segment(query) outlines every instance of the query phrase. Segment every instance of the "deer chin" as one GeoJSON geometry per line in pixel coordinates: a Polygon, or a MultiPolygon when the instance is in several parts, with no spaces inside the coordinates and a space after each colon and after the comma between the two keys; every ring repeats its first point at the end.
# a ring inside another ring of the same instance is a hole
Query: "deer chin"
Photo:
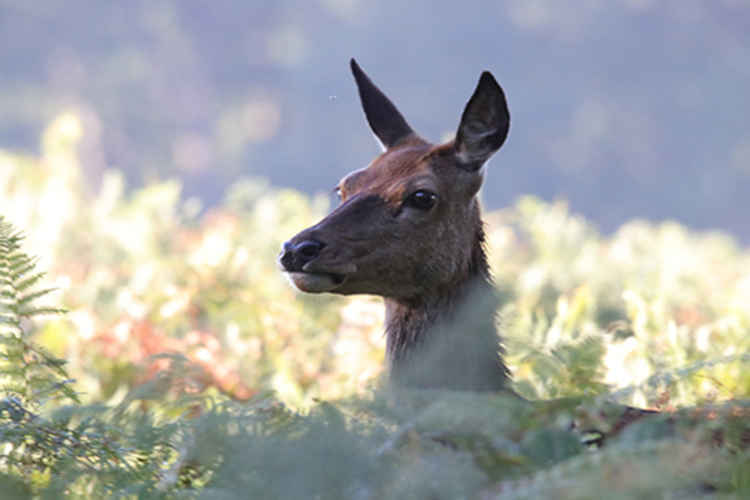
{"type": "Polygon", "coordinates": [[[318,293],[333,292],[345,282],[347,276],[333,273],[311,272],[288,272],[287,275],[294,286],[300,291],[310,293],[318,293]]]}

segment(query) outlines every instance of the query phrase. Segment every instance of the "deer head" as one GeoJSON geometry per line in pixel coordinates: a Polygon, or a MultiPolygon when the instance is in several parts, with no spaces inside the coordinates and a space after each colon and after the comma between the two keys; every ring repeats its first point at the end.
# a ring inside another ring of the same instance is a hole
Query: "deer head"
{"type": "Polygon", "coordinates": [[[392,364],[428,331],[432,324],[468,294],[470,283],[489,280],[483,245],[483,229],[476,195],[482,183],[484,163],[505,141],[509,128],[509,113],[503,91],[489,71],[482,73],[475,91],[465,107],[454,140],[440,145],[433,145],[417,135],[394,105],[372,82],[352,58],[351,66],[367,120],[384,151],[366,167],[348,174],[337,185],[341,204],[319,223],[302,231],[284,244],[279,261],[293,284],[302,291],[311,293],[362,294],[380,295],[386,299],[389,352],[392,364]]]}

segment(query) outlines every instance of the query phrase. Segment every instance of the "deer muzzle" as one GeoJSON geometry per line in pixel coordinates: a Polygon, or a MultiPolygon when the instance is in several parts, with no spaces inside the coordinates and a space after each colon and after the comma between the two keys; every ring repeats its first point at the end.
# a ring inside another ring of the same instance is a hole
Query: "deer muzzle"
{"type": "Polygon", "coordinates": [[[296,237],[284,243],[278,259],[280,265],[294,286],[301,291],[311,293],[333,292],[346,282],[347,275],[356,271],[356,266],[349,264],[342,265],[326,264],[321,257],[321,253],[326,244],[314,239],[298,239],[301,234],[296,237]]]}

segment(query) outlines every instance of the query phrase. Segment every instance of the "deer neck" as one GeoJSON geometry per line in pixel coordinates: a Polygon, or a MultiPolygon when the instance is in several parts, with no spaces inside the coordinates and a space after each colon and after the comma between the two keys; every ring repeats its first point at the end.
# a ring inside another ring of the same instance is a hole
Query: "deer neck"
{"type": "Polygon", "coordinates": [[[471,257],[465,273],[447,285],[410,300],[385,299],[386,317],[387,354],[391,379],[395,384],[408,386],[475,390],[495,390],[503,388],[508,379],[508,371],[503,362],[501,349],[495,325],[497,299],[489,274],[489,268],[484,248],[484,234],[481,225],[476,233],[471,257]]]}

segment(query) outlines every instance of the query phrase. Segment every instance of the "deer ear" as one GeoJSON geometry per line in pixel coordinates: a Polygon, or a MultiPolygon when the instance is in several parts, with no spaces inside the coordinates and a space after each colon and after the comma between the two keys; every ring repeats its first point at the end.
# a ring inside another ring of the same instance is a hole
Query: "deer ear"
{"type": "Polygon", "coordinates": [[[351,59],[350,64],[358,89],[362,105],[368,122],[373,132],[379,140],[384,149],[392,147],[408,136],[414,133],[396,107],[373,83],[358,65],[355,60],[351,59]]]}
{"type": "Polygon", "coordinates": [[[455,143],[456,156],[460,165],[468,170],[477,171],[490,156],[502,146],[508,134],[510,122],[510,117],[504,92],[491,73],[484,71],[481,76],[474,92],[463,112],[456,136],[455,143]]]}

